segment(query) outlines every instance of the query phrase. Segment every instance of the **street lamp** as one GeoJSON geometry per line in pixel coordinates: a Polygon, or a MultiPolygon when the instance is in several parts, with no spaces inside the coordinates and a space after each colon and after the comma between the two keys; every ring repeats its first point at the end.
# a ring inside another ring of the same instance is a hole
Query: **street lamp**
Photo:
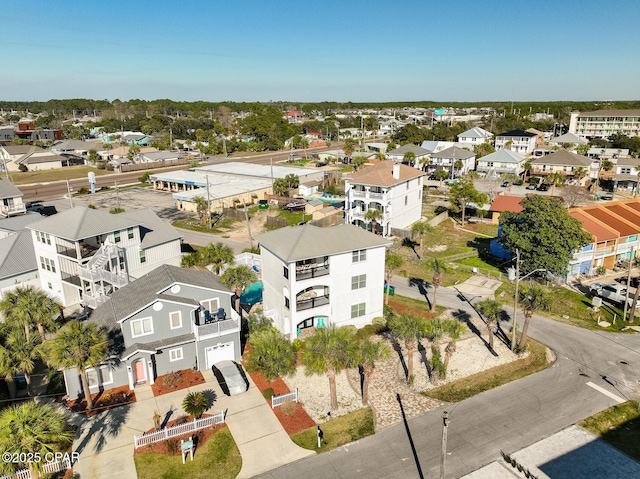
{"type": "Polygon", "coordinates": [[[534,270],[530,272],[526,275],[521,278],[519,276],[520,254],[518,249],[516,249],[516,255],[515,288],[514,302],[513,313],[513,318],[512,339],[511,350],[514,351],[515,349],[516,336],[517,324],[516,315],[517,311],[518,293],[519,283],[520,279],[526,279],[529,276],[537,272],[546,271],[546,270],[542,268],[534,270]]]}

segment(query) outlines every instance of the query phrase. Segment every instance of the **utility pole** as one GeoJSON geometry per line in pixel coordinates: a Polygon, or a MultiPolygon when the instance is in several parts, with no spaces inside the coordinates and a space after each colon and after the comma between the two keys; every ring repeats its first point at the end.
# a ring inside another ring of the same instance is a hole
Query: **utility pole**
{"type": "Polygon", "coordinates": [[[117,207],[120,208],[119,193],[118,183],[119,182],[115,181],[115,188],[117,200],[117,207]]]}
{"type": "Polygon", "coordinates": [[[207,226],[208,224],[208,229],[211,229],[211,208],[209,188],[208,174],[205,175],[206,180],[207,198],[207,204],[208,210],[207,214],[208,219],[207,226]]]}
{"type": "Polygon", "coordinates": [[[634,250],[632,247],[629,261],[628,270],[626,289],[626,294],[623,315],[623,321],[626,320],[628,307],[629,297],[629,289],[631,281],[631,271],[634,258],[634,250]]]}
{"type": "Polygon", "coordinates": [[[515,283],[515,293],[514,297],[513,318],[512,335],[512,339],[511,350],[515,352],[516,337],[517,323],[516,318],[518,297],[519,279],[520,254],[518,249],[516,249],[516,259],[515,276],[516,274],[515,283]]]}
{"type": "Polygon", "coordinates": [[[447,450],[447,432],[449,420],[448,413],[447,411],[444,411],[442,417],[443,421],[442,438],[441,457],[440,464],[440,479],[445,479],[446,448],[447,450]]]}
{"type": "MultiPolygon", "coordinates": [[[[66,181],[68,196],[71,209],[72,208],[74,207],[73,202],[71,191],[71,186],[70,186],[68,178],[67,177],[66,181]]],[[[6,163],[5,164],[6,166],[6,163]]]]}

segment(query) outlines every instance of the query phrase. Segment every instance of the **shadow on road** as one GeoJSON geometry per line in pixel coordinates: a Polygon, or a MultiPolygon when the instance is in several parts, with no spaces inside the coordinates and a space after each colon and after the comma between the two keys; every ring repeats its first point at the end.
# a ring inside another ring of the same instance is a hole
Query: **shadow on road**
{"type": "Polygon", "coordinates": [[[83,428],[84,436],[78,445],[75,449],[76,452],[80,453],[88,446],[89,442],[93,443],[93,450],[97,453],[101,452],[110,437],[115,437],[119,434],[127,419],[131,406],[127,405],[103,412],[88,420],[90,424],[87,424],[88,430],[83,428]]]}
{"type": "Polygon", "coordinates": [[[420,479],[424,479],[424,478],[417,454],[417,453],[412,437],[404,410],[400,394],[397,394],[397,400],[399,404],[406,432],[408,437],[412,452],[416,465],[418,473],[420,479]]]}
{"type": "Polygon", "coordinates": [[[421,296],[423,296],[425,300],[428,303],[430,310],[432,307],[431,303],[427,295],[427,289],[429,286],[429,284],[423,280],[419,278],[409,278],[409,286],[417,288],[421,296]]]}

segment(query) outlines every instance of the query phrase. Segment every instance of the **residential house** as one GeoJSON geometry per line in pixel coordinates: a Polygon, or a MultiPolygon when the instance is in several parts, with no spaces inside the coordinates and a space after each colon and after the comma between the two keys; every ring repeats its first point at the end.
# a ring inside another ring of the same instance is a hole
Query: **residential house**
{"type": "Polygon", "coordinates": [[[350,325],[361,327],[372,322],[373,318],[383,316],[384,267],[386,246],[391,242],[352,225],[340,225],[321,229],[308,223],[302,226],[281,228],[255,237],[260,245],[261,254],[264,310],[273,312],[274,326],[291,340],[295,339],[307,328],[350,325]]]}
{"type": "Polygon", "coordinates": [[[410,152],[415,155],[413,162],[410,166],[420,169],[424,163],[429,157],[432,152],[421,147],[411,144],[407,144],[386,152],[386,158],[399,163],[405,163],[405,155],[410,152]]]}
{"type": "Polygon", "coordinates": [[[87,142],[79,140],[66,140],[55,143],[51,147],[51,152],[63,156],[75,156],[88,157],[90,149],[96,151],[102,148],[102,144],[94,142],[87,142]]]}
{"type": "Polygon", "coordinates": [[[505,194],[498,194],[495,198],[488,211],[489,216],[492,220],[492,224],[499,224],[499,218],[502,212],[512,212],[516,213],[520,212],[524,209],[519,203],[525,198],[521,196],[513,196],[505,194]]]}
{"type": "Polygon", "coordinates": [[[457,142],[446,141],[426,140],[422,142],[421,147],[426,150],[430,153],[435,153],[454,146],[460,146],[457,142]]]}
{"type": "Polygon", "coordinates": [[[7,217],[26,213],[26,208],[22,201],[23,195],[22,191],[15,186],[12,182],[7,179],[0,177],[0,217],[7,217]]]}
{"type": "Polygon", "coordinates": [[[608,172],[602,171],[601,174],[601,178],[610,179],[613,183],[613,191],[626,190],[631,190],[636,191],[640,177],[640,158],[626,157],[624,158],[618,158],[613,165],[613,174],[609,177],[608,172]]]}
{"type": "Polygon", "coordinates": [[[577,184],[584,187],[586,181],[590,178],[593,160],[567,150],[561,149],[549,155],[531,160],[531,176],[534,177],[544,178],[551,173],[560,173],[565,176],[568,184],[577,184]]]}
{"type": "Polygon", "coordinates": [[[524,163],[528,160],[525,156],[507,149],[503,149],[482,157],[476,160],[476,170],[479,174],[491,177],[496,176],[496,179],[499,175],[506,174],[511,174],[519,176],[524,172],[524,163]]]}
{"type": "Polygon", "coordinates": [[[19,171],[22,164],[30,171],[54,169],[69,165],[69,160],[62,156],[55,154],[48,150],[38,147],[30,145],[8,145],[4,146],[0,145],[0,162],[3,166],[2,170],[15,171],[19,171]]]}
{"type": "Polygon", "coordinates": [[[475,153],[463,148],[457,146],[453,146],[438,152],[435,152],[430,155],[430,159],[431,159],[429,168],[437,170],[441,169],[450,172],[450,178],[463,175],[467,173],[471,170],[475,169],[476,165],[476,158],[475,153]],[[456,167],[457,162],[461,163],[461,167],[456,167]]]}
{"type": "Polygon", "coordinates": [[[134,144],[142,146],[147,146],[151,142],[153,138],[149,136],[142,133],[134,132],[130,132],[132,133],[125,134],[122,138],[126,143],[130,145],[134,144]]]}
{"type": "Polygon", "coordinates": [[[529,154],[535,149],[538,136],[538,134],[518,129],[499,134],[495,138],[495,150],[507,149],[522,154],[529,154]]]}
{"type": "Polygon", "coordinates": [[[18,123],[17,127],[13,130],[14,138],[24,139],[30,141],[54,141],[63,139],[63,134],[61,129],[50,129],[48,128],[36,129],[35,124],[31,119],[21,119],[18,123]]]}
{"type": "Polygon", "coordinates": [[[94,309],[104,302],[109,294],[162,264],[179,265],[181,258],[181,236],[172,226],[159,218],[149,209],[134,210],[119,214],[111,214],[98,210],[77,206],[71,209],[26,226],[31,231],[35,254],[38,265],[41,288],[52,295],[65,306],[81,303],[94,309]]]}
{"type": "Polygon", "coordinates": [[[159,151],[155,150],[138,154],[140,164],[141,163],[161,162],[170,163],[175,163],[180,160],[180,156],[178,152],[168,151],[159,151]]]}
{"type": "Polygon", "coordinates": [[[534,128],[529,128],[525,130],[525,131],[529,133],[532,133],[536,135],[536,146],[539,146],[544,144],[546,137],[546,133],[543,132],[534,128]]]}
{"type": "Polygon", "coordinates": [[[631,110],[606,109],[587,112],[571,112],[570,117],[569,132],[583,137],[596,138],[607,138],[614,134],[618,133],[633,137],[640,135],[640,109],[631,110]]]}
{"type": "Polygon", "coordinates": [[[359,226],[366,229],[373,229],[375,233],[387,236],[392,234],[392,228],[404,229],[422,218],[422,192],[425,173],[408,166],[390,161],[383,161],[377,164],[366,167],[345,178],[345,223],[359,226]],[[381,214],[380,219],[374,223],[365,221],[366,212],[371,209],[378,210],[381,214]]]}
{"type": "Polygon", "coordinates": [[[461,133],[457,136],[459,145],[462,147],[468,147],[472,151],[475,146],[485,143],[490,143],[494,135],[490,132],[479,127],[475,127],[461,133]]]}
{"type": "Polygon", "coordinates": [[[586,144],[588,143],[588,140],[583,137],[577,135],[573,133],[566,133],[557,137],[550,139],[548,144],[552,146],[559,146],[564,147],[565,144],[568,144],[572,146],[576,146],[586,144]]]}
{"type": "Polygon", "coordinates": [[[637,256],[640,245],[640,198],[634,198],[625,200],[600,203],[594,205],[570,209],[567,213],[581,222],[584,230],[591,234],[592,240],[590,244],[583,246],[579,252],[575,253],[569,266],[568,275],[585,274],[593,275],[598,267],[603,267],[612,270],[619,261],[624,261],[637,256]]]}
{"type": "MultiPolygon", "coordinates": [[[[165,265],[160,266],[118,290],[91,314],[88,321],[107,331],[109,336],[109,359],[96,367],[87,369],[90,393],[94,393],[128,385],[131,390],[153,384],[159,376],[186,369],[205,370],[222,360],[241,360],[240,338],[241,324],[240,317],[232,308],[232,292],[220,283],[219,278],[211,273],[165,265]]],[[[80,397],[83,393],[80,376],[77,370],[72,368],[64,371],[65,384],[70,398],[80,397]]]]}
{"type": "Polygon", "coordinates": [[[6,293],[14,289],[18,286],[39,286],[38,273],[38,269],[35,258],[33,246],[29,231],[23,230],[19,232],[2,238],[0,238],[0,301],[6,293]]]}

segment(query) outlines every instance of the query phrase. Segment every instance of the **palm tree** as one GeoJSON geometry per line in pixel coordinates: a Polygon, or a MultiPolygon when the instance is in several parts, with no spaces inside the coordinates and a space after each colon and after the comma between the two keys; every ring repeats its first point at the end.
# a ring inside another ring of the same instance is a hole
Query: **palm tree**
{"type": "MultiPolygon", "coordinates": [[[[462,160],[460,159],[456,159],[453,165],[453,166],[456,171],[456,176],[459,175],[460,170],[464,167],[464,164],[462,160]]],[[[452,176],[453,178],[453,175],[452,176]]]]}
{"type": "Polygon", "coordinates": [[[47,342],[45,346],[47,360],[55,367],[63,369],[75,368],[79,372],[88,410],[94,408],[86,372],[86,368],[95,367],[106,359],[108,347],[108,338],[106,332],[92,323],[86,323],[78,321],[71,321],[61,329],[53,340],[47,342]]]}
{"type": "Polygon", "coordinates": [[[399,254],[395,253],[388,252],[385,257],[385,272],[387,285],[385,302],[388,306],[389,298],[389,294],[391,286],[391,282],[395,270],[402,266],[404,260],[399,254]]]}
{"type": "Polygon", "coordinates": [[[434,289],[434,299],[431,305],[431,310],[433,310],[437,303],[437,293],[438,289],[442,282],[442,274],[448,271],[447,263],[442,259],[434,257],[428,264],[428,268],[433,271],[433,275],[432,282],[434,289]]]}
{"type": "Polygon", "coordinates": [[[370,209],[365,213],[364,218],[365,222],[373,224],[372,225],[372,232],[376,233],[375,232],[376,227],[378,220],[382,218],[383,214],[380,210],[371,208],[373,209],[370,209]]]}
{"type": "Polygon", "coordinates": [[[366,158],[362,156],[357,156],[353,158],[353,162],[352,163],[355,171],[356,171],[363,165],[367,162],[366,158]]]}
{"type": "Polygon", "coordinates": [[[502,305],[499,301],[489,298],[475,304],[475,309],[485,318],[488,330],[489,338],[489,346],[493,351],[494,347],[494,334],[493,329],[497,323],[502,311],[502,305]]]}
{"type": "Polygon", "coordinates": [[[26,382],[29,395],[31,395],[31,374],[34,370],[36,361],[42,357],[42,341],[40,335],[33,335],[27,340],[22,331],[18,329],[10,332],[7,336],[5,341],[6,347],[2,352],[0,360],[3,369],[7,373],[12,371],[23,374],[26,382]]]}
{"type": "Polygon", "coordinates": [[[555,194],[555,190],[556,186],[563,184],[566,178],[565,177],[562,173],[558,172],[551,172],[547,177],[547,182],[551,184],[552,186],[552,191],[551,195],[554,196],[555,194]]]}
{"type": "Polygon", "coordinates": [[[530,175],[530,174],[532,167],[532,161],[530,158],[523,163],[524,177],[525,181],[527,180],[530,175]]]}
{"type": "Polygon", "coordinates": [[[445,376],[450,359],[452,355],[456,350],[456,343],[459,338],[466,332],[467,328],[460,321],[456,319],[446,321],[445,328],[446,333],[450,340],[445,349],[444,368],[445,376]]]}
{"type": "Polygon", "coordinates": [[[196,206],[196,210],[202,224],[204,224],[205,219],[208,213],[210,214],[208,201],[203,196],[197,195],[192,200],[196,206]]]}
{"type": "Polygon", "coordinates": [[[345,156],[351,158],[355,150],[357,145],[357,141],[356,140],[352,138],[347,138],[343,146],[343,150],[345,154],[345,156]]]}
{"type": "Polygon", "coordinates": [[[241,315],[240,301],[240,297],[244,289],[248,287],[251,284],[257,281],[257,276],[253,270],[247,265],[238,265],[240,266],[231,267],[226,270],[221,277],[221,282],[234,291],[236,295],[236,311],[241,315]]]}
{"type": "Polygon", "coordinates": [[[334,324],[328,327],[317,329],[313,335],[306,339],[304,351],[302,355],[302,362],[305,367],[305,375],[320,374],[326,374],[329,381],[331,402],[331,409],[338,409],[336,386],[336,377],[343,369],[356,363],[357,357],[357,346],[350,328],[344,327],[336,328],[334,324]]]}
{"type": "Polygon", "coordinates": [[[552,297],[540,286],[534,283],[532,283],[520,289],[519,294],[519,299],[524,311],[525,321],[518,348],[520,350],[525,346],[527,337],[528,328],[532,317],[535,311],[541,310],[545,311],[550,309],[552,302],[552,297]]]}
{"type": "Polygon", "coordinates": [[[411,226],[411,234],[419,236],[420,240],[420,257],[424,256],[423,255],[423,243],[425,235],[433,230],[432,226],[426,221],[418,221],[411,226]]]}
{"type": "Polygon", "coordinates": [[[32,286],[18,286],[12,291],[5,293],[4,299],[0,303],[0,311],[4,316],[6,323],[11,327],[24,329],[26,339],[29,339],[31,329],[35,326],[43,337],[45,328],[52,329],[55,324],[55,318],[60,314],[61,306],[45,292],[32,286]]]}
{"type": "Polygon", "coordinates": [[[39,478],[47,454],[65,452],[74,440],[74,432],[63,416],[56,411],[51,405],[39,405],[34,402],[25,402],[18,405],[5,408],[0,414],[0,448],[8,453],[15,454],[19,457],[32,457],[36,453],[40,455],[41,461],[14,463],[3,461],[2,473],[13,473],[17,469],[28,467],[32,478],[39,478]]]}
{"type": "Polygon", "coordinates": [[[215,273],[219,275],[220,271],[224,265],[231,264],[235,261],[235,256],[233,250],[228,246],[220,242],[214,244],[211,243],[202,250],[202,254],[205,264],[212,264],[212,268],[215,273]]]}
{"type": "Polygon", "coordinates": [[[407,352],[407,380],[410,384],[413,378],[413,357],[419,340],[427,334],[428,323],[423,317],[410,313],[404,313],[400,315],[395,315],[388,321],[388,325],[394,336],[403,341],[407,352]]]}
{"type": "Polygon", "coordinates": [[[250,336],[251,349],[247,357],[247,370],[260,372],[268,381],[272,381],[284,375],[290,375],[295,372],[296,364],[296,352],[292,343],[282,335],[271,328],[257,331],[250,336]]]}
{"type": "Polygon", "coordinates": [[[403,161],[401,162],[405,163],[410,166],[413,166],[414,161],[415,163],[416,156],[415,152],[411,151],[407,151],[404,155],[403,157],[403,161]]]}
{"type": "Polygon", "coordinates": [[[360,342],[358,354],[358,361],[362,367],[364,379],[362,387],[362,404],[367,405],[369,401],[368,398],[368,392],[370,381],[375,369],[375,362],[389,357],[391,353],[385,343],[381,341],[375,341],[369,338],[367,338],[360,342]]]}
{"type": "Polygon", "coordinates": [[[212,406],[210,403],[209,398],[204,392],[200,391],[194,391],[187,394],[182,403],[182,407],[185,412],[189,415],[191,415],[198,419],[201,417],[204,412],[212,406]]]}
{"type": "Polygon", "coordinates": [[[428,340],[431,346],[432,354],[431,362],[430,379],[431,383],[435,385],[437,384],[441,376],[446,376],[445,366],[441,359],[440,346],[440,340],[445,333],[448,324],[448,320],[444,320],[440,318],[434,318],[427,322],[424,334],[424,338],[428,340]]]}

